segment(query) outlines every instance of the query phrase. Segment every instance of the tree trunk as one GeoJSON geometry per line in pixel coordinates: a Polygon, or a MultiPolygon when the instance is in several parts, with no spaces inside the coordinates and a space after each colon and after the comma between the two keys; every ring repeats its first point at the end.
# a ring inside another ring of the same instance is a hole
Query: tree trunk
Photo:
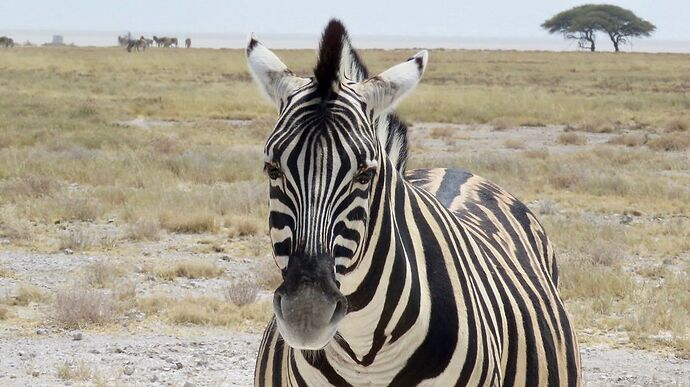
{"type": "Polygon", "coordinates": [[[611,41],[612,41],[615,51],[615,52],[619,52],[619,43],[620,37],[615,35],[616,34],[608,33],[609,36],[611,41]]]}
{"type": "Polygon", "coordinates": [[[590,39],[590,51],[593,52],[595,51],[595,42],[593,38],[591,41],[590,39]]]}

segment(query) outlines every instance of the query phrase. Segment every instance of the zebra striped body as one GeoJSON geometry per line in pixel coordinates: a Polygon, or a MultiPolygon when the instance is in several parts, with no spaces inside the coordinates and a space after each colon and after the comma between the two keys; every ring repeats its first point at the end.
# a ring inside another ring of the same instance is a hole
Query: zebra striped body
{"type": "Polygon", "coordinates": [[[388,109],[417,83],[427,62],[425,51],[374,78],[361,79],[368,76],[338,22],[331,22],[325,33],[314,79],[296,78],[278,59],[252,38],[247,51],[252,73],[279,108],[280,117],[265,146],[266,169],[270,179],[270,223],[274,257],[285,278],[274,299],[275,317],[265,331],[256,365],[255,386],[400,385],[578,385],[579,381],[579,353],[572,328],[557,291],[558,275],[553,251],[545,232],[532,213],[510,194],[486,180],[461,170],[439,169],[404,171],[407,149],[406,128],[388,109]],[[339,62],[339,81],[328,75],[333,69],[323,62],[339,62]],[[328,49],[335,39],[335,49],[328,49]]]}
{"type": "Polygon", "coordinates": [[[553,251],[544,231],[531,212],[510,194],[484,179],[460,170],[432,169],[409,171],[406,181],[401,175],[383,189],[382,196],[391,195],[391,208],[380,207],[381,214],[390,220],[387,237],[380,237],[378,243],[390,244],[395,250],[395,255],[376,266],[356,269],[379,272],[368,292],[352,294],[365,306],[356,318],[374,321],[379,332],[362,338],[362,348],[356,352],[349,343],[333,342],[320,354],[292,350],[282,342],[273,322],[266,329],[257,362],[255,385],[412,385],[425,382],[440,386],[457,385],[576,385],[579,375],[579,356],[573,332],[556,290],[557,274],[553,251]],[[409,238],[395,238],[395,229],[408,230],[409,238]],[[428,326],[418,325],[426,319],[436,335],[431,336],[428,326]],[[398,336],[392,333],[404,326],[407,332],[398,336]],[[407,366],[410,358],[418,358],[415,366],[407,366]],[[412,273],[424,274],[415,280],[412,273]],[[391,292],[394,283],[397,291],[391,292]]]}

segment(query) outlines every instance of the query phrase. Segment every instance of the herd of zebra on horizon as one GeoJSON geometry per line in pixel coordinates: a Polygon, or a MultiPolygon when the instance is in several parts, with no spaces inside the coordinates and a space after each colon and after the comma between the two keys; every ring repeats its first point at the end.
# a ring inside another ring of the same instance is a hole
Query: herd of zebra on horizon
{"type": "Polygon", "coordinates": [[[7,48],[13,48],[14,46],[14,41],[13,39],[6,36],[0,36],[0,47],[7,48]]]}
{"type": "MultiPolygon", "coordinates": [[[[165,37],[167,36],[159,37],[153,34],[152,38],[146,38],[142,35],[137,39],[133,39],[130,34],[118,36],[118,44],[126,48],[128,52],[137,51],[145,51],[147,47],[151,47],[155,44],[158,47],[170,48],[171,47],[178,47],[178,37],[165,37]]],[[[191,38],[185,38],[185,48],[191,48],[191,38]]]]}

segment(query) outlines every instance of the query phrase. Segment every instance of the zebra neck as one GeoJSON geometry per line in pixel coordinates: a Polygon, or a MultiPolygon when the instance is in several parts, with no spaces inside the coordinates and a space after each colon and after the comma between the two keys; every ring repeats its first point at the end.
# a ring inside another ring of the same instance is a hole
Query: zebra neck
{"type": "Polygon", "coordinates": [[[369,238],[366,249],[357,268],[343,278],[343,286],[350,305],[350,311],[340,325],[339,332],[341,340],[331,345],[327,351],[333,356],[349,360],[363,366],[371,366],[374,362],[384,364],[386,368],[396,368],[401,348],[418,345],[424,338],[427,327],[422,322],[428,320],[422,317],[429,312],[428,286],[419,286],[420,269],[414,257],[424,255],[418,250],[422,244],[418,229],[409,222],[414,220],[410,212],[410,189],[404,179],[389,161],[386,166],[387,173],[377,188],[372,199],[373,207],[371,213],[369,238]]]}

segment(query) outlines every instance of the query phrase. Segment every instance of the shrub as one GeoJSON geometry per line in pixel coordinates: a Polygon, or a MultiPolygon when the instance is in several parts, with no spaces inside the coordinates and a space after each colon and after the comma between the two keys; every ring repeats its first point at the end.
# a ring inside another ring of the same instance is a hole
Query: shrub
{"type": "Polygon", "coordinates": [[[523,140],[517,139],[509,139],[505,140],[504,145],[506,148],[513,149],[522,149],[525,147],[525,143],[523,140]]]}
{"type": "Polygon", "coordinates": [[[607,141],[608,144],[617,145],[624,145],[630,147],[640,146],[645,144],[647,141],[647,136],[638,134],[624,134],[612,138],[607,141]]]}
{"type": "Polygon", "coordinates": [[[652,149],[656,150],[671,151],[684,151],[690,148],[690,132],[673,132],[671,133],[667,133],[653,139],[648,142],[648,146],[652,149]]]}
{"type": "Polygon", "coordinates": [[[231,302],[237,306],[242,306],[253,303],[256,301],[258,294],[258,287],[255,281],[247,279],[241,279],[226,288],[225,295],[226,300],[231,302]]]}
{"type": "Polygon", "coordinates": [[[116,311],[116,305],[112,296],[94,289],[82,286],[74,286],[69,288],[63,289],[57,292],[55,300],[53,317],[56,322],[61,325],[68,328],[77,328],[90,324],[94,324],[98,325],[108,323],[114,319],[116,311]]]}
{"type": "Polygon", "coordinates": [[[665,130],[667,132],[687,132],[690,128],[690,118],[673,118],[666,123],[665,130]]]}
{"type": "Polygon", "coordinates": [[[493,119],[490,124],[493,128],[493,129],[498,131],[503,130],[504,130],[515,127],[515,124],[508,118],[503,117],[500,117],[493,119]]]}
{"type": "Polygon", "coordinates": [[[557,139],[557,143],[564,145],[583,145],[587,143],[587,139],[583,136],[573,132],[564,132],[559,135],[557,139]]]}
{"type": "Polygon", "coordinates": [[[23,284],[18,286],[16,294],[11,300],[11,304],[25,306],[32,302],[41,302],[46,300],[47,296],[37,287],[33,285],[23,284]]]}
{"type": "Polygon", "coordinates": [[[156,219],[139,219],[134,222],[128,225],[127,235],[130,240],[140,241],[141,240],[155,241],[160,239],[160,222],[156,219]]]}

